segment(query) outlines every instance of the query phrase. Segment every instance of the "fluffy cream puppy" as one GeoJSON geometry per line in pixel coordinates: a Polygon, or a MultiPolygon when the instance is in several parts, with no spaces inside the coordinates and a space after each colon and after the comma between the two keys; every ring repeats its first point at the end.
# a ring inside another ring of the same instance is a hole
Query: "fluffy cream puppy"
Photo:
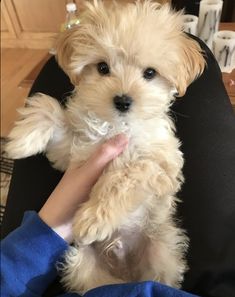
{"type": "Polygon", "coordinates": [[[64,170],[70,165],[83,164],[100,143],[118,133],[126,133],[129,138],[129,145],[125,152],[112,162],[106,169],[92,190],[89,200],[78,209],[73,228],[76,245],[67,252],[63,266],[63,281],[68,290],[83,293],[92,288],[102,285],[132,281],[155,280],[172,286],[179,287],[186,269],[184,257],[188,241],[184,231],[177,227],[174,218],[177,192],[180,188],[183,178],[181,171],[183,164],[183,158],[179,148],[180,144],[175,136],[173,123],[168,114],[169,108],[175,96],[182,96],[191,82],[203,71],[205,63],[199,45],[182,32],[182,14],[174,12],[167,4],[162,5],[149,1],[137,1],[133,4],[121,5],[115,2],[106,6],[100,1],[86,4],[86,8],[82,14],[80,26],[64,33],[58,41],[57,50],[58,62],[71,79],[75,86],[74,94],[68,101],[66,109],[62,108],[57,100],[42,94],[36,95],[27,102],[27,106],[20,110],[21,117],[10,134],[7,149],[11,157],[16,158],[26,157],[43,151],[56,169],[64,170]]]}

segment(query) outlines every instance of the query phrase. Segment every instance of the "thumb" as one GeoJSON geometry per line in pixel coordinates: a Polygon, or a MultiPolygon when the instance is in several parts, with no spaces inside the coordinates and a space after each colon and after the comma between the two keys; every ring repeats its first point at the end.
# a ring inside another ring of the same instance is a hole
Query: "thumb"
{"type": "Polygon", "coordinates": [[[122,134],[118,134],[118,135],[110,139],[100,146],[97,150],[88,160],[84,166],[89,172],[90,178],[94,178],[98,179],[103,170],[109,162],[121,154],[126,147],[128,143],[128,139],[126,135],[122,134]]]}

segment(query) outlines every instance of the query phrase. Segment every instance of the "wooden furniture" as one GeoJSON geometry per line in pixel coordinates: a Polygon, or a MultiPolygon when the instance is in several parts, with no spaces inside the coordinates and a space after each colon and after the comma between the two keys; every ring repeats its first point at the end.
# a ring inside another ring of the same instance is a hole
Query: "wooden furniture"
{"type": "MultiPolygon", "coordinates": [[[[65,21],[66,13],[66,3],[72,0],[5,0],[1,0],[1,35],[2,42],[1,47],[6,48],[26,48],[47,49],[51,48],[57,35],[60,30],[61,24],[65,21]]],[[[76,0],[78,7],[80,6],[80,0],[76,0]]]]}
{"type": "MultiPolygon", "coordinates": [[[[223,73],[223,81],[228,94],[230,98],[232,104],[235,109],[235,69],[230,73],[223,73]]],[[[235,22],[231,23],[221,23],[219,29],[220,30],[230,30],[235,31],[235,22]]]]}
{"type": "MultiPolygon", "coordinates": [[[[51,48],[57,35],[61,28],[61,25],[65,22],[66,14],[66,4],[70,2],[76,2],[79,11],[83,0],[1,0],[1,38],[2,40],[1,47],[6,48],[24,48],[47,49],[51,48]]],[[[122,2],[131,1],[135,1],[133,0],[117,0],[122,2]]]]}

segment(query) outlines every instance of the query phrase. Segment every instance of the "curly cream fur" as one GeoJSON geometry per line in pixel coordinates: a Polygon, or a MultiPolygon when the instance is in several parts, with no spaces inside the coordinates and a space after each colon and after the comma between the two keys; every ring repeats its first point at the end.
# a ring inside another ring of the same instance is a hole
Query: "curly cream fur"
{"type": "Polygon", "coordinates": [[[57,57],[60,65],[70,77],[76,87],[64,110],[54,98],[40,94],[30,99],[27,107],[21,110],[21,119],[10,134],[7,149],[11,157],[20,158],[41,152],[46,152],[48,158],[57,169],[64,170],[70,165],[76,166],[84,163],[101,142],[119,133],[126,133],[130,139],[128,148],[107,167],[92,190],[89,200],[79,207],[74,222],[73,228],[76,245],[67,252],[62,269],[64,283],[68,290],[83,293],[90,289],[101,285],[131,281],[156,280],[176,287],[180,286],[187,266],[184,257],[188,242],[185,232],[178,227],[174,221],[175,206],[177,201],[176,194],[183,181],[182,170],[183,158],[179,148],[180,144],[174,133],[174,125],[168,114],[169,108],[174,98],[173,94],[177,91],[180,96],[184,94],[189,84],[203,71],[205,63],[198,44],[182,33],[182,15],[171,10],[169,6],[149,1],[138,1],[134,4],[120,5],[116,1],[106,6],[99,0],[87,4],[81,18],[80,26],[62,34],[57,43],[57,57]],[[116,110],[113,104],[113,96],[127,94],[133,98],[133,104],[129,112],[122,114],[116,110]],[[102,61],[108,63],[111,73],[106,76],[101,76],[95,66],[102,61]],[[158,76],[148,81],[143,78],[143,71],[149,67],[156,69],[158,76]]]}

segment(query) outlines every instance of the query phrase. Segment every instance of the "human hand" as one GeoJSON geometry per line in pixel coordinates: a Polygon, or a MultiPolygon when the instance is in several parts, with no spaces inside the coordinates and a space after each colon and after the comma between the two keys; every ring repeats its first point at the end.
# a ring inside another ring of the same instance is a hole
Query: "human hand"
{"type": "Polygon", "coordinates": [[[123,152],[128,143],[127,137],[123,134],[120,134],[101,145],[82,167],[78,168],[69,168],[67,170],[59,183],[39,212],[39,217],[59,235],[71,244],[72,238],[72,224],[73,218],[80,204],[88,200],[90,191],[109,162],[123,152]]]}

